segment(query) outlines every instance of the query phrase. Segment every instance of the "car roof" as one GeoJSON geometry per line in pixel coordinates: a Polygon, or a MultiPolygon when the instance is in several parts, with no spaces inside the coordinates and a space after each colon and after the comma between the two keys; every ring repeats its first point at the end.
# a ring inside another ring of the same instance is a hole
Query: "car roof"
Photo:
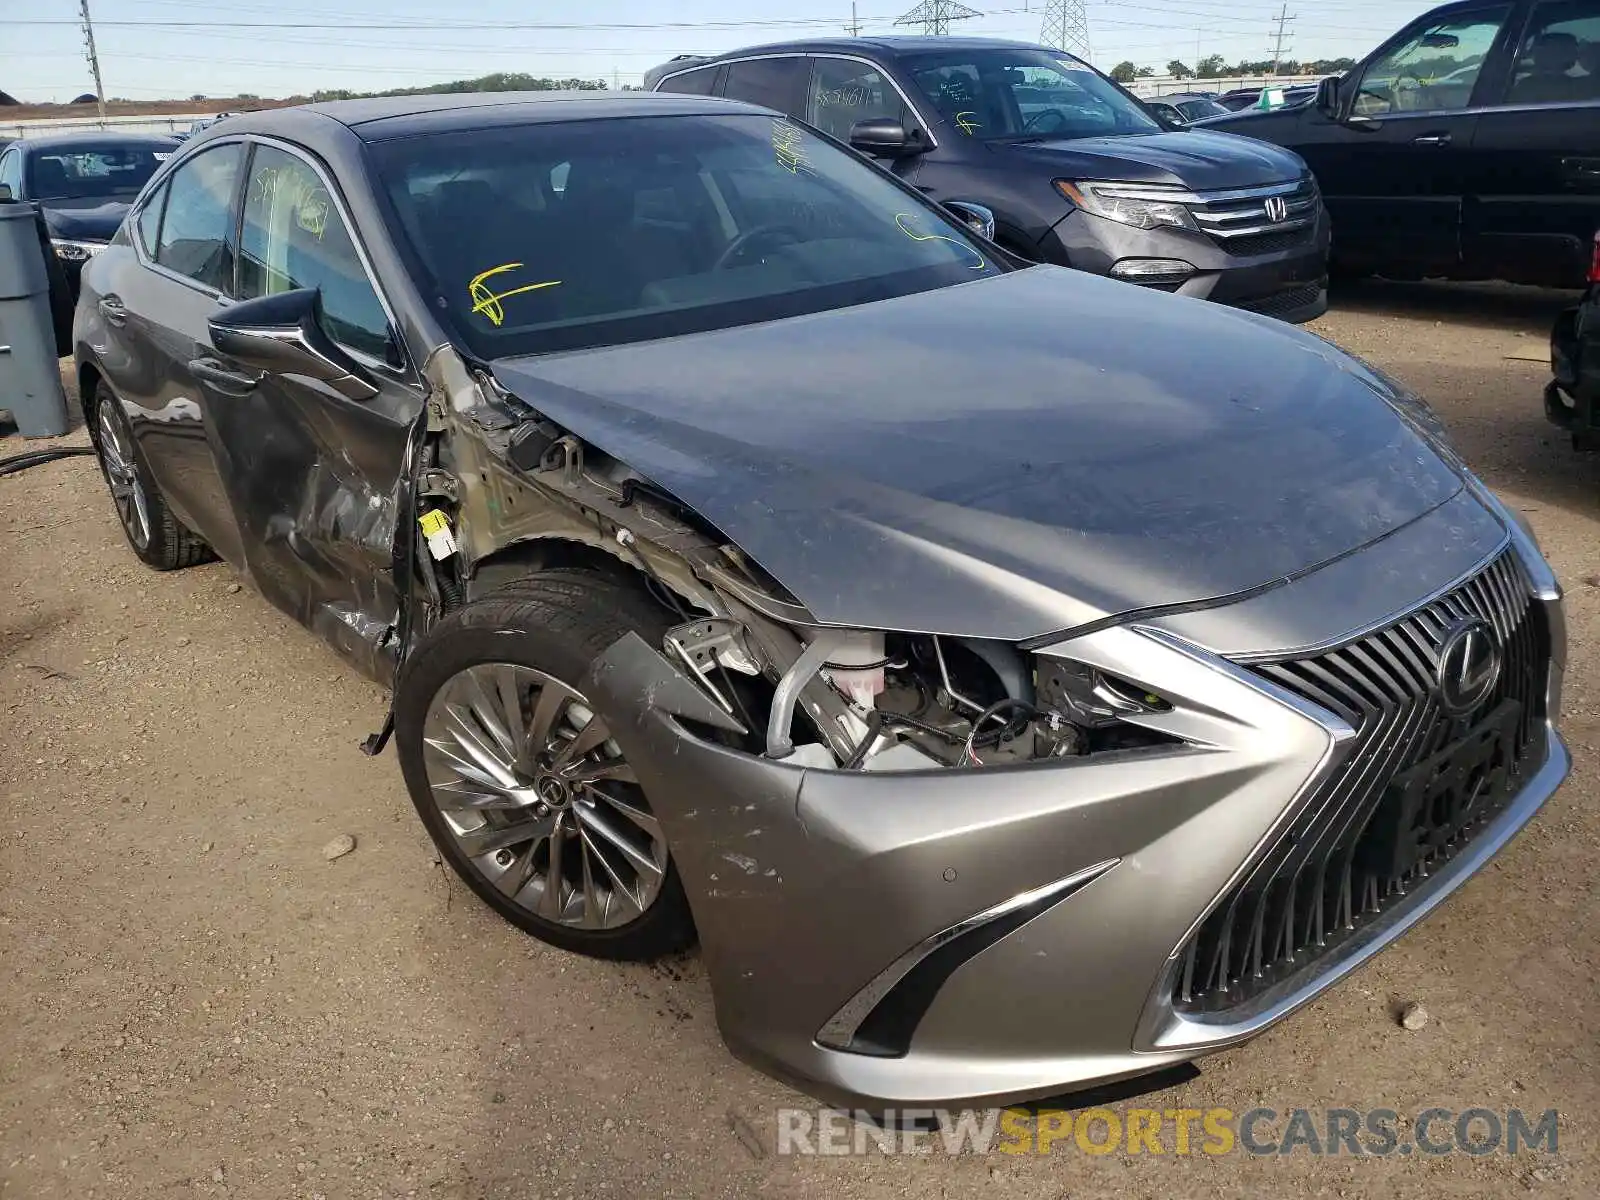
{"type": "MultiPolygon", "coordinates": [[[[849,38],[818,38],[759,44],[709,57],[701,61],[686,61],[680,70],[688,70],[700,65],[769,54],[871,51],[890,56],[928,51],[957,52],[967,50],[1028,48],[1053,53],[1068,53],[1032,42],[995,38],[948,36],[884,35],[880,36],[849,38]]],[[[670,68],[673,62],[662,65],[670,68]]]]}
{"type": "Polygon", "coordinates": [[[25,152],[47,152],[57,149],[65,149],[82,144],[144,146],[169,149],[179,144],[176,139],[168,135],[140,133],[124,133],[98,129],[90,131],[56,134],[36,138],[23,138],[12,142],[25,152]]]}
{"type": "Polygon", "coordinates": [[[271,134],[300,127],[308,113],[340,123],[362,140],[371,142],[422,134],[508,125],[740,112],[765,113],[772,111],[747,103],[704,96],[646,92],[619,94],[589,91],[561,92],[548,91],[434,94],[331,101],[230,116],[226,132],[271,134]]]}

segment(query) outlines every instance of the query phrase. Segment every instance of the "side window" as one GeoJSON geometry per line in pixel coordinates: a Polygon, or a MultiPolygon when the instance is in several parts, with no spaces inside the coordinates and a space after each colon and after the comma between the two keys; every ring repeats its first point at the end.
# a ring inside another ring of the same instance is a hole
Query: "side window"
{"type": "Polygon", "coordinates": [[[948,65],[917,71],[915,77],[916,81],[944,119],[968,136],[1008,131],[1010,127],[1009,117],[980,78],[976,66],[969,63],[948,65]]]}
{"type": "Polygon", "coordinates": [[[21,199],[22,159],[20,151],[12,149],[0,156],[0,184],[9,186],[12,199],[21,199]]]}
{"type": "Polygon", "coordinates": [[[12,199],[21,199],[21,182],[22,172],[20,151],[13,149],[0,154],[0,183],[10,187],[12,199]]]}
{"type": "Polygon", "coordinates": [[[168,185],[164,184],[142,205],[137,218],[138,243],[147,255],[153,255],[157,246],[157,236],[168,191],[168,185]]]}
{"type": "Polygon", "coordinates": [[[850,130],[859,121],[884,118],[894,119],[909,129],[915,122],[899,94],[879,70],[860,62],[842,59],[816,58],[813,66],[805,113],[805,120],[842,141],[848,141],[850,130]]]}
{"type": "Polygon", "coordinates": [[[751,60],[729,64],[724,96],[768,107],[790,114],[801,112],[808,62],[801,56],[751,60]]]}
{"type": "Polygon", "coordinates": [[[237,142],[202,151],[179,167],[167,186],[165,212],[155,253],[156,261],[168,269],[222,291],[229,291],[233,270],[233,201],[242,148],[237,142]]]}
{"type": "Polygon", "coordinates": [[[675,75],[661,81],[658,91],[698,95],[711,95],[718,67],[714,65],[675,75]]]}
{"type": "Polygon", "coordinates": [[[1537,6],[1519,50],[1508,99],[1510,104],[1558,104],[1600,100],[1600,0],[1547,0],[1537,6]]]}
{"type": "Polygon", "coordinates": [[[324,327],[332,339],[377,359],[385,359],[390,345],[388,318],[364,268],[353,241],[322,178],[308,163],[273,147],[261,145],[256,148],[247,185],[240,245],[240,298],[249,299],[304,288],[319,288],[324,327]]]}
{"type": "Polygon", "coordinates": [[[1511,10],[1507,4],[1434,21],[1413,29],[1381,54],[1366,68],[1353,103],[1353,113],[1362,116],[1380,116],[1394,113],[1446,111],[1468,107],[1480,70],[1511,10]]]}

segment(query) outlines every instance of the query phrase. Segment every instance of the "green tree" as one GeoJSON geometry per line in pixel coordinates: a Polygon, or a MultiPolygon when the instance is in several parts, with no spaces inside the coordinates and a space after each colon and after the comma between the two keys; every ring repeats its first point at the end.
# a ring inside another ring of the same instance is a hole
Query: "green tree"
{"type": "Polygon", "coordinates": [[[1137,77],[1137,67],[1132,61],[1123,61],[1114,66],[1110,73],[1111,78],[1121,83],[1130,83],[1137,77]]]}
{"type": "Polygon", "coordinates": [[[1145,66],[1140,66],[1136,72],[1136,78],[1140,79],[1153,77],[1156,73],[1153,67],[1145,66]]]}
{"type": "Polygon", "coordinates": [[[1227,69],[1226,61],[1221,54],[1213,54],[1200,59],[1196,66],[1196,74],[1200,77],[1214,77],[1222,75],[1227,69]]]}
{"type": "Polygon", "coordinates": [[[1193,76],[1194,72],[1189,66],[1180,60],[1173,59],[1167,65],[1167,73],[1177,79],[1185,79],[1193,76]]]}

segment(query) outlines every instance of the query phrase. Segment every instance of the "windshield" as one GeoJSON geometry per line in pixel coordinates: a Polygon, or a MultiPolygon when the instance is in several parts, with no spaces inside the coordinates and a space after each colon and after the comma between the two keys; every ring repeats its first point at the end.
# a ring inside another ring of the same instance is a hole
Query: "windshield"
{"type": "Polygon", "coordinates": [[[68,147],[33,153],[28,160],[28,196],[37,200],[134,197],[172,151],[157,146],[78,143],[68,147]]]}
{"type": "Polygon", "coordinates": [[[739,325],[863,303],[978,279],[1002,271],[959,225],[858,158],[785,118],[755,115],[615,119],[448,133],[375,144],[371,150],[424,292],[452,321],[471,350],[483,358],[611,344],[739,325]]]}
{"type": "Polygon", "coordinates": [[[1089,66],[1064,53],[1022,48],[916,55],[907,60],[908,71],[918,87],[948,121],[966,135],[983,140],[1041,138],[1063,139],[1162,132],[1160,124],[1135,100],[1089,66]]]}

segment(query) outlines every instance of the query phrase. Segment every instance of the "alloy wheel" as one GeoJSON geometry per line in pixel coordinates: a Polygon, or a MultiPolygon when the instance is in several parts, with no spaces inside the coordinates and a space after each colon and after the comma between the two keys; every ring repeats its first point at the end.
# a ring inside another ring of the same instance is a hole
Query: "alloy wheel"
{"type": "Polygon", "coordinates": [[[432,798],[456,842],[476,871],[503,895],[536,916],[553,923],[589,930],[614,930],[639,918],[658,898],[669,866],[666,842],[633,773],[603,720],[579,691],[541,671],[517,664],[498,662],[473,665],[450,677],[433,697],[423,726],[423,757],[432,798]]]}
{"type": "Polygon", "coordinates": [[[150,545],[151,525],[148,502],[137,472],[130,438],[123,424],[112,415],[111,407],[116,401],[104,397],[98,407],[97,425],[99,436],[99,452],[119,517],[130,539],[141,551],[150,545]]]}

